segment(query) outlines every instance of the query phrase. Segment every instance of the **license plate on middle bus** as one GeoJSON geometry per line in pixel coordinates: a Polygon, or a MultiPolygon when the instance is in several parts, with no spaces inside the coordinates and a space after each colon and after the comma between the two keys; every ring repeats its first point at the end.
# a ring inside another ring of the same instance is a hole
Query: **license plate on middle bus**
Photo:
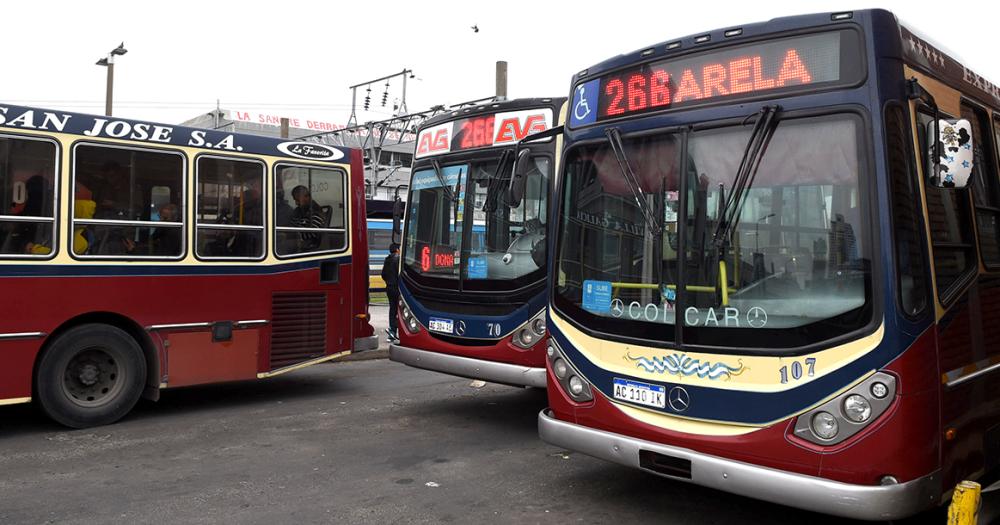
{"type": "Polygon", "coordinates": [[[429,319],[428,328],[432,331],[450,334],[454,334],[454,324],[453,320],[449,319],[435,318],[433,317],[429,319]]]}
{"type": "Polygon", "coordinates": [[[658,408],[665,408],[665,386],[654,385],[636,381],[618,378],[614,378],[613,393],[615,399],[658,408]]]}

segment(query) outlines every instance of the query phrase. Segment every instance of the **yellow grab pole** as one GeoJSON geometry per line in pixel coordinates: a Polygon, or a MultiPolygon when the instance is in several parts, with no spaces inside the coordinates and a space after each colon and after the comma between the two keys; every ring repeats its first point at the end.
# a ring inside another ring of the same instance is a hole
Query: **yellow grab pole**
{"type": "Polygon", "coordinates": [[[724,260],[719,260],[719,280],[721,288],[721,302],[722,306],[729,306],[728,289],[728,280],[726,264],[724,260]]]}
{"type": "Polygon", "coordinates": [[[981,487],[979,483],[968,481],[963,481],[956,486],[953,494],[951,503],[948,510],[948,525],[976,525],[980,506],[981,494],[981,487]]]}

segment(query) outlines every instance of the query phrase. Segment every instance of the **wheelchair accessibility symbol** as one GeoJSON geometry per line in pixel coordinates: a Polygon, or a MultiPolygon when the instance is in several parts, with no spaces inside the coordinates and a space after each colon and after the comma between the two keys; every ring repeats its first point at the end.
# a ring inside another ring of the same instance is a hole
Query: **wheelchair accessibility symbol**
{"type": "Polygon", "coordinates": [[[576,104],[574,108],[574,115],[577,120],[582,121],[590,114],[591,110],[586,98],[585,85],[582,85],[577,88],[578,94],[576,104]]]}
{"type": "Polygon", "coordinates": [[[582,84],[576,87],[573,103],[573,111],[571,120],[574,125],[585,125],[595,122],[597,117],[595,109],[590,107],[590,97],[597,97],[600,83],[600,79],[595,79],[582,84]]]}

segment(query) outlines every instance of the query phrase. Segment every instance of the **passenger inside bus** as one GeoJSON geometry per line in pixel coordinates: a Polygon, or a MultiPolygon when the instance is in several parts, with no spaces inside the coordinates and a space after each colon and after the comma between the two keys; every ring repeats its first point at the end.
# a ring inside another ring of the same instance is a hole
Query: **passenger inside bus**
{"type": "MultiPolygon", "coordinates": [[[[292,226],[300,228],[328,228],[329,215],[322,206],[312,200],[311,192],[304,186],[300,185],[293,188],[292,195],[297,205],[291,217],[292,226]]],[[[321,239],[319,234],[306,232],[302,232],[301,235],[303,251],[312,251],[319,248],[321,239]]]]}
{"type": "MultiPolygon", "coordinates": [[[[51,214],[51,202],[51,188],[48,178],[42,172],[29,177],[23,183],[23,195],[19,200],[24,201],[19,204],[15,203],[11,207],[12,215],[24,217],[43,217],[51,214]]],[[[15,222],[5,228],[2,253],[16,253],[39,254],[32,249],[37,244],[45,244],[49,242],[51,234],[48,224],[31,222],[15,222]]]]}

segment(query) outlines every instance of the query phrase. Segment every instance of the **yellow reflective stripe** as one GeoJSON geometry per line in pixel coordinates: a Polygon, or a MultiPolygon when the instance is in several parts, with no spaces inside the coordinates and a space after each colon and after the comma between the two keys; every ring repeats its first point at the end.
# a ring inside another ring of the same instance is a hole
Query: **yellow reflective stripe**
{"type": "Polygon", "coordinates": [[[10,405],[26,403],[30,402],[32,398],[30,397],[21,397],[23,398],[18,398],[0,399],[0,406],[6,405],[10,405]]]}

